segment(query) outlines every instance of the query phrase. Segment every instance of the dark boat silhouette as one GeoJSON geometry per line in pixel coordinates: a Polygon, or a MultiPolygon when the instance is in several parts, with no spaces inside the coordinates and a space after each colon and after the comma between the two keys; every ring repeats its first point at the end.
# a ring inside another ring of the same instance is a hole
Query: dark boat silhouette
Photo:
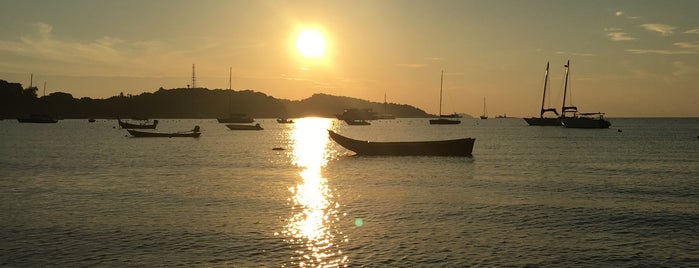
{"type": "Polygon", "coordinates": [[[349,125],[370,125],[371,123],[369,121],[365,120],[350,120],[346,119],[342,121],[344,121],[349,125]]]}
{"type": "Polygon", "coordinates": [[[456,119],[447,119],[450,118],[457,118],[461,117],[459,116],[455,113],[452,115],[442,115],[442,98],[443,76],[443,71],[441,72],[440,83],[440,93],[439,114],[439,118],[435,119],[430,119],[429,122],[432,125],[456,124],[460,124],[461,122],[460,120],[456,119]]]}
{"type": "Polygon", "coordinates": [[[233,113],[232,110],[231,93],[232,95],[232,66],[229,70],[229,74],[228,103],[228,108],[229,114],[225,117],[216,118],[219,123],[244,123],[242,124],[249,123],[253,123],[254,119],[245,114],[241,113],[233,113]]]}
{"type": "Polygon", "coordinates": [[[17,118],[18,122],[23,123],[56,123],[59,121],[46,114],[32,114],[28,117],[17,118]]]}
{"type": "Polygon", "coordinates": [[[153,129],[157,128],[158,120],[154,120],[153,123],[148,122],[138,123],[136,124],[127,122],[122,120],[118,118],[118,123],[121,128],[128,129],[153,129]]]}
{"type": "Polygon", "coordinates": [[[570,67],[570,61],[567,61],[565,66],[566,70],[566,77],[565,82],[563,103],[562,110],[562,114],[560,120],[563,126],[567,128],[608,128],[612,125],[609,121],[604,118],[604,113],[599,112],[591,113],[580,113],[575,105],[565,106],[567,91],[568,93],[568,79],[570,67]],[[567,116],[567,113],[572,113],[572,116],[567,116]]]}
{"type": "Polygon", "coordinates": [[[277,118],[276,121],[281,124],[290,124],[295,122],[291,119],[285,118],[277,118]]]}
{"type": "Polygon", "coordinates": [[[170,133],[156,132],[150,132],[142,131],[131,129],[126,130],[134,137],[165,137],[169,138],[178,137],[191,137],[196,138],[201,135],[200,128],[199,126],[195,126],[192,130],[179,132],[170,133]]]}
{"type": "Polygon", "coordinates": [[[358,155],[404,156],[471,156],[475,138],[469,138],[449,140],[427,141],[386,142],[376,142],[357,140],[346,137],[336,133],[332,130],[328,130],[330,138],[345,148],[354,152],[358,155]]]}
{"type": "Polygon", "coordinates": [[[263,130],[263,129],[260,125],[260,124],[251,125],[239,124],[226,124],[226,128],[227,127],[231,130],[263,130]]]}
{"type": "Polygon", "coordinates": [[[561,126],[561,123],[559,114],[555,108],[545,108],[545,102],[547,94],[548,83],[549,79],[549,62],[547,62],[545,73],[542,102],[541,105],[540,116],[536,117],[524,118],[525,121],[531,126],[561,126]],[[553,113],[557,116],[552,118],[550,117],[544,117],[547,112],[553,113]]]}

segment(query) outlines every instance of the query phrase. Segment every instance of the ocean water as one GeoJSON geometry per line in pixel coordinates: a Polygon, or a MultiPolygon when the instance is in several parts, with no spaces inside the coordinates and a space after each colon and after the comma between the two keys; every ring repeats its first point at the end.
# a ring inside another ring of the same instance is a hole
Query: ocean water
{"type": "Polygon", "coordinates": [[[460,126],[430,126],[425,118],[374,121],[371,126],[349,126],[332,119],[304,118],[293,124],[277,124],[273,119],[259,119],[264,131],[232,131],[213,120],[160,120],[159,131],[181,131],[200,125],[204,132],[200,138],[132,138],[112,120],[63,120],[56,124],[22,124],[7,119],[0,122],[0,267],[74,267],[95,266],[118,267],[346,267],[699,267],[699,118],[612,118],[612,128],[591,130],[527,126],[523,119],[464,119],[460,126]],[[354,138],[370,140],[419,140],[476,137],[473,157],[358,157],[327,139],[326,128],[354,138]]]}

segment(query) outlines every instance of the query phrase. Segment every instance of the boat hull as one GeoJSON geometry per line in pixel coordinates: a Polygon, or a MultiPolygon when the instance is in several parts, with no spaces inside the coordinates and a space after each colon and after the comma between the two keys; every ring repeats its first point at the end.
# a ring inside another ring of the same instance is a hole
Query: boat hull
{"type": "Polygon", "coordinates": [[[462,122],[459,120],[442,118],[438,118],[440,119],[433,119],[429,120],[429,123],[432,125],[448,125],[459,124],[462,122]]]}
{"type": "Polygon", "coordinates": [[[382,156],[468,156],[472,155],[472,151],[475,139],[469,138],[451,140],[431,141],[399,142],[374,142],[357,140],[349,138],[328,130],[330,138],[345,148],[354,152],[358,155],[365,155],[369,156],[373,155],[382,156]]]}
{"type": "Polygon", "coordinates": [[[243,125],[231,124],[227,124],[226,127],[227,127],[231,130],[263,130],[263,129],[259,124],[253,125],[243,125]]]}
{"type": "Polygon", "coordinates": [[[122,121],[119,118],[118,122],[120,127],[126,129],[154,129],[157,127],[158,121],[156,120],[151,124],[134,124],[122,121]]]}
{"type": "Polygon", "coordinates": [[[254,121],[254,119],[245,117],[247,118],[219,118],[216,120],[220,123],[253,123],[254,121]]]}
{"type": "Polygon", "coordinates": [[[569,128],[591,128],[595,129],[608,128],[612,125],[610,122],[602,118],[594,118],[578,117],[573,118],[566,118],[562,119],[562,123],[564,127],[569,128]]]}
{"type": "Polygon", "coordinates": [[[59,121],[48,115],[42,114],[33,114],[28,117],[21,118],[17,118],[18,122],[21,123],[56,123],[59,121]]]}
{"type": "Polygon", "coordinates": [[[134,137],[165,137],[169,138],[178,137],[189,137],[196,138],[200,136],[202,132],[193,132],[171,133],[148,132],[147,132],[130,129],[126,130],[134,137]]]}
{"type": "Polygon", "coordinates": [[[530,117],[532,118],[524,118],[525,121],[531,126],[560,126],[562,125],[560,119],[558,118],[535,117],[530,117]]]}
{"type": "Polygon", "coordinates": [[[57,123],[58,121],[59,120],[51,119],[44,119],[26,118],[19,118],[17,119],[19,123],[57,123]]]}
{"type": "Polygon", "coordinates": [[[363,120],[342,120],[344,121],[349,125],[370,125],[371,123],[369,121],[363,120]]]}
{"type": "Polygon", "coordinates": [[[281,124],[292,124],[295,122],[291,119],[281,118],[276,119],[277,122],[281,124]]]}

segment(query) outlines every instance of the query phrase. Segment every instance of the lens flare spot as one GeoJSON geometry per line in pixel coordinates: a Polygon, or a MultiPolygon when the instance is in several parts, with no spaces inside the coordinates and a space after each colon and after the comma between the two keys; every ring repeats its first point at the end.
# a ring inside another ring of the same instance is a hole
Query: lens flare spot
{"type": "Polygon", "coordinates": [[[355,226],[360,227],[364,226],[363,225],[363,219],[361,218],[356,218],[355,221],[355,226]]]}

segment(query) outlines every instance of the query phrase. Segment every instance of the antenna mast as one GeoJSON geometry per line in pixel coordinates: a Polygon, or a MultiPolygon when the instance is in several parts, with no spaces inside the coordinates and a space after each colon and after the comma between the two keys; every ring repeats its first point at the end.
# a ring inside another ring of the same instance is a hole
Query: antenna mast
{"type": "Polygon", "coordinates": [[[192,67],[192,88],[196,88],[196,83],[195,68],[195,64],[193,64],[192,67]]]}
{"type": "Polygon", "coordinates": [[[441,72],[440,83],[440,96],[439,111],[439,115],[441,118],[442,114],[442,95],[443,77],[443,71],[444,73],[443,69],[441,72]]]}

